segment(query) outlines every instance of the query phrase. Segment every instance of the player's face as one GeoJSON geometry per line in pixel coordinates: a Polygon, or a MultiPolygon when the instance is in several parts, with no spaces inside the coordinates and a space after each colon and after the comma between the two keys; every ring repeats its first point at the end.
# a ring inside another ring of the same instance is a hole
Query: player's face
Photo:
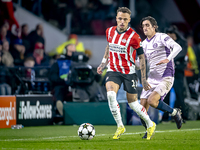
{"type": "Polygon", "coordinates": [[[68,48],[67,54],[68,56],[72,56],[72,53],[76,51],[76,49],[75,45],[69,45],[68,48]]]}
{"type": "Polygon", "coordinates": [[[153,37],[155,35],[156,31],[155,32],[155,27],[152,26],[149,20],[146,20],[142,22],[142,26],[144,34],[149,38],[153,37]]]}
{"type": "Polygon", "coordinates": [[[128,24],[130,21],[130,15],[128,13],[118,12],[117,17],[116,15],[117,27],[119,31],[124,31],[128,28],[128,24]]]}

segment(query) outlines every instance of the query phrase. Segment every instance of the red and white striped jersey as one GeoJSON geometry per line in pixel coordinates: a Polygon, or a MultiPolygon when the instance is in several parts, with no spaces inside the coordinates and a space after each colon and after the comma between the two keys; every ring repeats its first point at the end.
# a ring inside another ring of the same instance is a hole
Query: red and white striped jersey
{"type": "Polygon", "coordinates": [[[130,27],[125,31],[121,33],[118,32],[116,28],[118,27],[116,26],[112,26],[114,27],[107,28],[106,32],[106,36],[107,40],[109,43],[109,57],[108,70],[106,71],[111,71],[120,72],[124,74],[131,74],[135,73],[135,64],[134,66],[136,55],[136,49],[140,48],[141,46],[141,39],[139,35],[131,28],[130,27]]]}

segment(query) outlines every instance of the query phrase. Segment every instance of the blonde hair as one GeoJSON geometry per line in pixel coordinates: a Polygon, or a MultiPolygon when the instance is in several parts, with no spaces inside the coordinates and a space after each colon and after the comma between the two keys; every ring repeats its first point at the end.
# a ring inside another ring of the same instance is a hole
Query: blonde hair
{"type": "Polygon", "coordinates": [[[131,14],[130,8],[129,10],[127,7],[119,7],[117,11],[117,13],[120,12],[124,13],[128,13],[130,16],[131,14]]]}

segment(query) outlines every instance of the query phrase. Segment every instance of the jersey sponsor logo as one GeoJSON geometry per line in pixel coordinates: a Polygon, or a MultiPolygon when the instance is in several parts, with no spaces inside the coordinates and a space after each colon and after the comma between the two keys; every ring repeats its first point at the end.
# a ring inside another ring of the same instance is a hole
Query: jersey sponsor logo
{"type": "Polygon", "coordinates": [[[155,55],[160,51],[156,50],[151,53],[146,53],[146,56],[150,58],[149,59],[152,57],[154,57],[154,55],[155,55]]]}
{"type": "Polygon", "coordinates": [[[127,51],[125,46],[113,44],[109,44],[109,50],[114,52],[121,53],[126,53],[127,51]]]}
{"type": "Polygon", "coordinates": [[[166,41],[170,39],[170,37],[168,36],[163,40],[166,41]]]}
{"type": "Polygon", "coordinates": [[[157,48],[158,46],[157,42],[156,44],[155,42],[153,45],[153,48],[157,48]]]}

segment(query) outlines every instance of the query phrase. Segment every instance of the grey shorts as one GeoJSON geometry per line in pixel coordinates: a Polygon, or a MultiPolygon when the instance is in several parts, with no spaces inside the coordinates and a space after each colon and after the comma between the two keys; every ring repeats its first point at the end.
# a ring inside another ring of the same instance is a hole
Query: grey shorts
{"type": "Polygon", "coordinates": [[[171,89],[173,85],[174,81],[174,77],[164,77],[161,81],[157,81],[154,79],[148,78],[148,80],[147,80],[149,84],[150,84],[152,88],[150,90],[146,91],[143,88],[141,95],[140,94],[140,99],[148,99],[148,98],[151,94],[154,90],[155,91],[161,96],[161,100],[165,100],[164,99],[167,94],[171,89]]]}

